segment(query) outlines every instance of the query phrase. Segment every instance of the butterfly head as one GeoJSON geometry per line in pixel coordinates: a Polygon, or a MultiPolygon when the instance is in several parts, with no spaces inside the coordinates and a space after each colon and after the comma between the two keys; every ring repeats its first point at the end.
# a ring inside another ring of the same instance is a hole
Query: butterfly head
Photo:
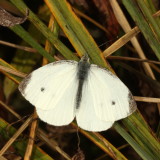
{"type": "Polygon", "coordinates": [[[85,53],[84,56],[83,55],[80,61],[82,62],[86,62],[89,63],[89,58],[88,54],[85,53]]]}

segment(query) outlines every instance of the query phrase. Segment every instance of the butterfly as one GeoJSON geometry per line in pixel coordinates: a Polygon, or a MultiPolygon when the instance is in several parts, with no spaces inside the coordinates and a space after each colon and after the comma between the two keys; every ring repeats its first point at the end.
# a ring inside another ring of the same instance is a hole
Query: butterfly
{"type": "Polygon", "coordinates": [[[24,78],[20,84],[19,89],[21,93],[30,103],[36,107],[37,114],[42,121],[46,122],[51,125],[57,126],[61,126],[70,124],[75,118],[79,127],[85,130],[90,131],[98,132],[106,130],[112,127],[113,123],[118,120],[122,119],[132,114],[137,108],[136,103],[130,91],[117,76],[107,69],[98,66],[94,64],[89,64],[89,59],[87,55],[83,56],[79,62],[71,60],[62,60],[50,63],[34,71],[24,78]]]}

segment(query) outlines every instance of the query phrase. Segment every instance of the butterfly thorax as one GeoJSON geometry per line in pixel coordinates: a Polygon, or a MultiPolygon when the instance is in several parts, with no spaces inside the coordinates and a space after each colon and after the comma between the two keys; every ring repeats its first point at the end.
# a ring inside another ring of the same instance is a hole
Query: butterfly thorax
{"type": "Polygon", "coordinates": [[[78,66],[77,79],[80,80],[85,80],[87,77],[90,66],[90,64],[87,59],[83,59],[79,61],[78,66]]]}
{"type": "Polygon", "coordinates": [[[79,61],[78,66],[78,70],[77,74],[78,86],[76,98],[76,109],[77,109],[79,108],[82,97],[82,90],[84,83],[87,79],[88,78],[88,74],[90,66],[90,64],[88,60],[89,60],[88,57],[85,56],[79,61]]]}

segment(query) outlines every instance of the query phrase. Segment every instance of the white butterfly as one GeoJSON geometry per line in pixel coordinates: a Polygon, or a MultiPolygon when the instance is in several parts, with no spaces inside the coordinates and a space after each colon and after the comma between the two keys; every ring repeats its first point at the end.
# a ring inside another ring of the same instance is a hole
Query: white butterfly
{"type": "Polygon", "coordinates": [[[37,113],[40,119],[47,123],[52,125],[59,126],[67,125],[73,121],[76,116],[78,126],[85,130],[90,131],[103,131],[111,127],[115,121],[126,117],[133,113],[136,109],[136,104],[129,89],[120,81],[120,79],[107,69],[98,66],[93,64],[90,64],[88,56],[83,56],[81,60],[78,62],[70,60],[63,60],[51,63],[44,66],[34,71],[25,78],[19,85],[19,89],[23,96],[32,104],[36,106],[37,113]]]}

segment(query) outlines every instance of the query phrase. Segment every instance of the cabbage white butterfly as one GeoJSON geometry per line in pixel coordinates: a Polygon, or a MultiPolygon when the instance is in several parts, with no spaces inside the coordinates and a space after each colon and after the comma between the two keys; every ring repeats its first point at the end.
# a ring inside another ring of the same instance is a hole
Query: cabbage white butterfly
{"type": "Polygon", "coordinates": [[[63,60],[54,62],[46,65],[34,71],[25,78],[19,85],[19,89],[22,94],[31,104],[35,105],[39,118],[45,122],[52,125],[58,126],[67,125],[73,121],[76,116],[78,126],[83,129],[89,131],[102,131],[106,130],[112,126],[115,121],[119,120],[128,116],[133,113],[136,109],[136,104],[131,93],[127,87],[120,81],[120,79],[107,69],[89,63],[89,59],[87,55],[84,55],[79,62],[74,61],[70,60],[63,60]]]}

